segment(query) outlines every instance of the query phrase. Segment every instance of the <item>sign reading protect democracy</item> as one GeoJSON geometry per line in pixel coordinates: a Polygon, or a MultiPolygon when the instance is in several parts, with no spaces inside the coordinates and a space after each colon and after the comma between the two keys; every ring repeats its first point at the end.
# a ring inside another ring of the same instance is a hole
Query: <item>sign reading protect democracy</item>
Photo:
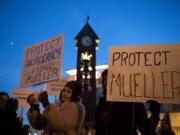
{"type": "Polygon", "coordinates": [[[29,47],[25,48],[24,53],[23,65],[21,79],[21,84],[20,82],[21,87],[29,86],[46,82],[57,79],[60,77],[61,68],[62,58],[62,50],[64,42],[63,39],[64,39],[63,35],[58,35],[60,36],[55,37],[37,44],[29,47]]]}
{"type": "Polygon", "coordinates": [[[107,96],[107,100],[112,101],[143,102],[149,100],[155,100],[161,103],[180,103],[180,48],[180,44],[170,44],[166,45],[154,45],[132,46],[114,46],[110,47],[109,54],[109,62],[108,81],[107,96]]]}

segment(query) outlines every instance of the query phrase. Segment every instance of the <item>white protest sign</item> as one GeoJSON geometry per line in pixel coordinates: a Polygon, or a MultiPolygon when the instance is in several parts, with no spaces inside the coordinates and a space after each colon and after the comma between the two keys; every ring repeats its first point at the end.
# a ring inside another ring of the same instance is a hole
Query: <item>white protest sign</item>
{"type": "Polygon", "coordinates": [[[18,101],[19,107],[27,107],[28,105],[27,101],[27,97],[31,94],[35,94],[33,95],[38,96],[40,92],[41,91],[35,90],[29,90],[21,88],[17,89],[19,88],[13,90],[13,97],[17,99],[18,101]]]}
{"type": "Polygon", "coordinates": [[[61,91],[64,87],[64,86],[67,82],[75,79],[75,76],[67,76],[69,77],[64,77],[57,80],[56,80],[46,83],[45,89],[48,93],[48,95],[59,96],[59,95],[61,91]]]}
{"type": "Polygon", "coordinates": [[[144,102],[148,100],[155,100],[161,103],[180,103],[180,48],[180,44],[168,44],[164,45],[154,45],[132,46],[114,46],[110,47],[109,54],[109,64],[108,77],[107,96],[107,100],[112,101],[117,101],[140,102],[144,102]]]}
{"type": "MultiPolygon", "coordinates": [[[[179,125],[180,121],[179,112],[171,112],[169,113],[170,119],[171,127],[177,127],[179,125]]],[[[165,113],[160,113],[160,121],[163,120],[164,116],[165,113]]],[[[160,127],[161,123],[162,122],[159,122],[158,127],[160,127]]]]}
{"type": "Polygon", "coordinates": [[[42,83],[45,82],[57,79],[59,78],[61,70],[62,56],[62,50],[64,42],[64,38],[63,34],[58,36],[42,42],[32,46],[25,48],[24,52],[23,69],[22,67],[21,81],[20,86],[22,87],[29,86],[42,83]]]}

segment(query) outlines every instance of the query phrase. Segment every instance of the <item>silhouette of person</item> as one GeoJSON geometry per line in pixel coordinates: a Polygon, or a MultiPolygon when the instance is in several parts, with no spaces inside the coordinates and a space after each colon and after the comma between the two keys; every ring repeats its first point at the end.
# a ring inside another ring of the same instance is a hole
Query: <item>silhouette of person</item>
{"type": "Polygon", "coordinates": [[[6,123],[4,123],[6,127],[6,134],[9,135],[24,135],[23,125],[22,124],[22,120],[21,122],[17,116],[17,113],[16,112],[18,108],[18,100],[14,98],[9,98],[7,102],[6,109],[6,123]]]}
{"type": "Polygon", "coordinates": [[[6,132],[6,125],[5,127],[6,119],[6,108],[7,102],[9,98],[9,95],[5,92],[1,91],[0,94],[0,130],[2,134],[5,134],[6,132]]]}
{"type": "MultiPolygon", "coordinates": [[[[103,118],[102,121],[102,123],[103,121],[105,126],[104,127],[106,130],[106,134],[103,135],[121,135],[119,134],[126,135],[138,135],[137,130],[143,135],[155,134],[154,133],[154,131],[159,121],[160,104],[155,101],[150,100],[150,101],[147,102],[150,104],[149,110],[151,111],[151,116],[152,117],[148,118],[143,104],[142,103],[122,102],[115,102],[105,103],[100,106],[105,109],[101,109],[101,110],[99,118],[103,118]]],[[[108,70],[106,70],[102,75],[102,80],[104,80],[104,91],[106,91],[107,83],[107,78],[108,70]]],[[[96,135],[100,135],[98,131],[96,135]]],[[[96,107],[98,108],[100,105],[100,104],[96,107]]],[[[106,94],[106,92],[103,93],[106,94]]],[[[97,130],[99,130],[98,127],[97,130]]]]}
{"type": "Polygon", "coordinates": [[[39,95],[39,100],[43,105],[45,109],[44,110],[42,114],[41,114],[39,109],[36,107],[31,107],[28,112],[27,114],[29,121],[33,128],[37,129],[38,130],[44,130],[44,131],[43,135],[79,135],[80,130],[82,123],[84,119],[85,112],[84,111],[84,107],[80,104],[78,103],[82,90],[80,85],[75,81],[69,81],[64,87],[60,95],[61,95],[61,101],[58,103],[49,103],[48,98],[47,92],[44,92],[39,95]]]}
{"type": "Polygon", "coordinates": [[[0,111],[4,111],[6,107],[7,102],[9,98],[9,96],[6,92],[0,91],[0,111]]]}
{"type": "Polygon", "coordinates": [[[106,93],[107,77],[107,70],[106,70],[104,71],[103,71],[102,75],[102,79],[103,95],[104,96],[99,99],[99,102],[96,108],[95,117],[96,125],[95,123],[96,135],[107,135],[108,133],[108,127],[107,129],[109,120],[109,114],[111,110],[110,111],[112,103],[113,102],[110,102],[106,101],[106,93]]]}

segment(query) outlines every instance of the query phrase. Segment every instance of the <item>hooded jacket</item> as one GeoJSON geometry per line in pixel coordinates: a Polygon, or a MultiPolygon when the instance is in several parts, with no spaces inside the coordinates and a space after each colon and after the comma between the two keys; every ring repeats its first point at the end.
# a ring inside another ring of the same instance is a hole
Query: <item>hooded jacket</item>
{"type": "Polygon", "coordinates": [[[64,103],[60,106],[59,104],[55,103],[49,104],[44,110],[42,114],[40,112],[38,109],[30,111],[30,109],[27,113],[28,118],[31,125],[34,129],[40,130],[44,130],[44,131],[43,135],[79,135],[84,119],[85,114],[85,110],[83,105],[79,103],[75,102],[70,102],[68,103],[64,103]]]}

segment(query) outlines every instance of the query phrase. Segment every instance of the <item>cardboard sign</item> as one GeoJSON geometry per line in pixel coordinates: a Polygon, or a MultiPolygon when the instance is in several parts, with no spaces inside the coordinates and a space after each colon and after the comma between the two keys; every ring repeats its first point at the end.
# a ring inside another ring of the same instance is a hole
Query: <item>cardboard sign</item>
{"type": "Polygon", "coordinates": [[[13,92],[13,97],[16,98],[17,98],[19,106],[20,107],[27,107],[28,105],[27,101],[27,97],[31,94],[33,94],[37,97],[39,95],[40,91],[36,90],[29,90],[21,88],[20,89],[16,88],[18,89],[14,89],[13,92]]]}
{"type": "Polygon", "coordinates": [[[59,96],[59,95],[61,91],[64,87],[67,82],[75,79],[75,76],[67,76],[69,77],[64,77],[60,79],[46,83],[45,89],[48,93],[48,95],[59,96]]]}
{"type": "Polygon", "coordinates": [[[154,45],[132,46],[114,46],[110,47],[109,56],[109,62],[107,94],[107,100],[112,101],[117,101],[140,102],[144,102],[148,100],[155,100],[161,103],[180,103],[180,48],[180,44],[169,44],[167,45],[154,45]]]}
{"type": "Polygon", "coordinates": [[[61,35],[56,37],[55,37],[37,44],[29,47],[25,48],[24,53],[23,67],[22,70],[21,81],[20,86],[22,87],[29,86],[42,83],[45,82],[57,79],[60,77],[61,68],[62,58],[62,51],[64,39],[63,35],[61,35]]]}

